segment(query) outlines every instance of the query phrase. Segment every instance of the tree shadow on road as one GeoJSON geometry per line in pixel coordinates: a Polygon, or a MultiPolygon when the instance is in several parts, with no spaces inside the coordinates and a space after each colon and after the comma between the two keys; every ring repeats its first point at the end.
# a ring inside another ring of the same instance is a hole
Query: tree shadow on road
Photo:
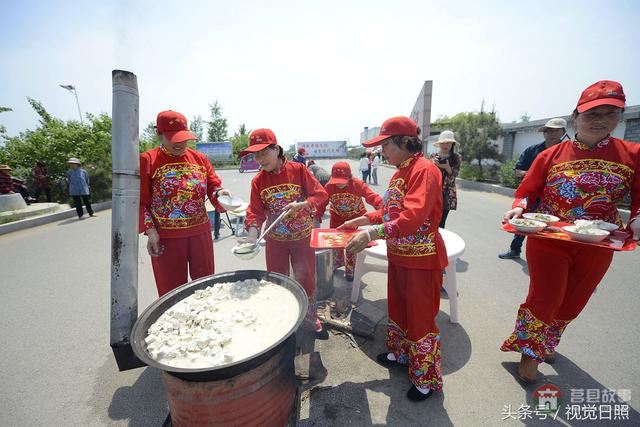
{"type": "MultiPolygon", "coordinates": [[[[558,375],[538,375],[538,381],[534,384],[525,383],[520,380],[517,373],[519,362],[502,362],[503,366],[522,387],[525,392],[523,403],[533,409],[536,404],[533,398],[534,391],[539,387],[545,384],[552,384],[560,388],[563,395],[563,402],[555,420],[549,418],[542,420],[533,415],[533,419],[520,420],[525,424],[533,426],[552,425],[573,425],[577,423],[616,425],[640,425],[640,413],[628,405],[628,420],[613,420],[613,409],[611,413],[611,420],[591,420],[567,419],[567,405],[572,405],[571,398],[571,390],[584,390],[584,397],[588,390],[599,390],[599,392],[609,388],[599,382],[569,359],[556,351],[556,361],[552,366],[558,375]]],[[[573,405],[578,405],[584,408],[595,403],[597,416],[599,405],[623,405],[616,394],[615,402],[583,403],[574,402],[573,405]]],[[[630,384],[622,384],[616,389],[630,389],[636,385],[630,384]]],[[[513,408],[514,412],[519,408],[513,408]]],[[[583,416],[587,412],[582,412],[583,416]]]]}

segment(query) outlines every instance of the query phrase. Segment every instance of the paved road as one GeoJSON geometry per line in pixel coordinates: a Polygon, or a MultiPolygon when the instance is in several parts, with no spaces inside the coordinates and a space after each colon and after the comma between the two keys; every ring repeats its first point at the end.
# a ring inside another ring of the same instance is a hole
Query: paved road
{"type": "MultiPolygon", "coordinates": [[[[67,220],[0,237],[0,312],[2,317],[0,363],[0,425],[61,425],[160,425],[167,413],[158,373],[152,369],[118,372],[109,347],[109,310],[110,210],[93,219],[67,220]]],[[[461,324],[448,324],[448,302],[443,298],[439,323],[442,330],[445,392],[419,405],[411,405],[403,398],[408,385],[405,373],[383,369],[372,361],[383,345],[379,338],[354,349],[342,336],[332,336],[329,341],[315,344],[328,373],[321,384],[335,387],[312,394],[302,407],[302,425],[497,425],[504,405],[531,404],[532,387],[523,388],[512,376],[518,356],[499,352],[497,348],[511,330],[517,307],[527,293],[526,262],[500,261],[495,255],[506,248],[510,237],[498,229],[498,219],[511,202],[507,197],[478,192],[460,191],[460,210],[451,214],[448,226],[467,241],[467,250],[457,267],[459,274],[461,324]]],[[[632,389],[630,414],[636,426],[640,424],[640,372],[637,365],[640,294],[640,252],[616,254],[612,267],[581,317],[567,330],[555,366],[543,365],[541,370],[548,380],[562,387],[632,389]]],[[[149,260],[141,243],[139,292],[141,309],[156,297],[149,260]]],[[[385,279],[381,273],[370,273],[366,277],[362,297],[384,309],[385,279]]],[[[240,268],[229,252],[235,242],[224,229],[223,238],[215,247],[217,272],[240,268]]],[[[242,198],[248,198],[250,174],[220,171],[224,183],[242,198]]],[[[242,264],[247,267],[265,268],[262,257],[242,264]]],[[[393,171],[382,167],[380,182],[387,182],[393,171]]]]}

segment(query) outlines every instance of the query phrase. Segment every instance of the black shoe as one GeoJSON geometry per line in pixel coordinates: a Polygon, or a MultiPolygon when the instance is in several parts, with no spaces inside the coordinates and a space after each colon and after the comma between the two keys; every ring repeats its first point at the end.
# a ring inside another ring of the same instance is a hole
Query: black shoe
{"type": "Polygon", "coordinates": [[[520,252],[516,252],[512,250],[510,250],[497,256],[501,259],[520,259],[520,252]]]}
{"type": "Polygon", "coordinates": [[[407,394],[407,398],[412,401],[416,402],[425,400],[433,395],[436,392],[433,390],[428,390],[430,391],[426,394],[425,394],[420,391],[414,386],[413,386],[408,390],[407,394]]]}
{"type": "Polygon", "coordinates": [[[329,335],[327,330],[325,329],[320,330],[322,331],[314,331],[313,334],[315,339],[322,340],[327,340],[329,339],[329,335]]]}
{"type": "Polygon", "coordinates": [[[96,217],[97,215],[92,213],[88,216],[92,217],[96,217]]]}
{"type": "Polygon", "coordinates": [[[384,366],[389,366],[398,365],[397,361],[388,359],[388,354],[390,354],[390,352],[386,352],[377,355],[376,359],[378,363],[384,366]]]}
{"type": "Polygon", "coordinates": [[[215,234],[214,236],[214,240],[219,240],[220,237],[219,234],[215,234]]]}
{"type": "Polygon", "coordinates": [[[348,282],[353,282],[354,280],[354,276],[352,275],[347,275],[349,274],[345,275],[345,277],[348,282]]]}

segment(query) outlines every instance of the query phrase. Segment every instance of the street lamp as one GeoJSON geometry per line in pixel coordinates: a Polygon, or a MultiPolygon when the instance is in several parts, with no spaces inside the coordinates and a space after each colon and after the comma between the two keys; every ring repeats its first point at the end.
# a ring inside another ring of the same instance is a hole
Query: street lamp
{"type": "Polygon", "coordinates": [[[75,86],[71,85],[58,85],[63,88],[67,90],[72,93],[75,97],[79,114],[80,118],[81,124],[83,124],[83,120],[79,102],[77,92],[75,86]]]}

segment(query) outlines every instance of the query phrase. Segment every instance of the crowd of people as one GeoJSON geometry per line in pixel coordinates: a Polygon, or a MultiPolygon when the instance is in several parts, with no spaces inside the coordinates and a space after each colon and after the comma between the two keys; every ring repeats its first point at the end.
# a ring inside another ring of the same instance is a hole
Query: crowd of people
{"type": "MultiPolygon", "coordinates": [[[[23,180],[11,175],[12,168],[7,164],[0,165],[0,194],[6,194],[17,193],[21,195],[27,205],[39,202],[43,192],[45,194],[47,203],[52,203],[51,184],[51,176],[48,170],[46,163],[42,161],[37,161],[31,172],[32,182],[32,186],[34,190],[33,196],[31,195],[26,182],[23,180]]],[[[69,197],[73,198],[78,218],[83,219],[83,202],[88,214],[92,217],[96,216],[91,206],[90,193],[90,179],[86,170],[82,168],[80,160],[72,156],[67,162],[69,169],[66,174],[66,185],[69,197]]]]}
{"type": "MultiPolygon", "coordinates": [[[[345,265],[347,280],[353,277],[354,256],[374,240],[386,240],[388,263],[387,286],[388,302],[387,350],[376,358],[381,365],[406,365],[411,386],[406,395],[412,401],[422,401],[442,389],[441,342],[436,322],[447,252],[439,228],[444,227],[450,211],[457,208],[456,178],[462,161],[453,131],[443,131],[435,144],[439,150],[425,159],[419,129],[412,119],[400,116],[385,120],[378,136],[363,145],[373,151],[364,153],[358,164],[362,179],[353,176],[349,162],[335,162],[330,174],[299,150],[291,161],[287,159],[272,129],[255,129],[243,154],[253,153],[262,170],[252,179],[244,242],[256,243],[261,228],[286,212],[285,218],[266,235],[266,269],[288,275],[289,270],[306,291],[310,307],[303,326],[321,339],[327,335],[314,310],[315,257],[309,241],[313,227],[318,225],[327,207],[330,213],[330,227],[345,230],[357,230],[347,244],[345,256],[338,255],[338,266],[345,265]],[[383,197],[371,190],[367,181],[376,185],[381,154],[395,170],[383,197]],[[375,209],[367,213],[365,202],[375,209]]],[[[621,84],[602,80],[584,90],[572,115],[578,132],[569,138],[565,121],[554,118],[541,128],[545,141],[522,154],[515,173],[523,177],[512,209],[505,214],[503,221],[522,216],[523,212],[539,212],[557,216],[563,220],[598,219],[624,226],[616,205],[629,193],[632,199],[630,220],[626,227],[636,240],[640,237],[640,146],[611,136],[624,110],[625,96],[621,84]]],[[[148,235],[148,248],[160,296],[191,279],[214,273],[213,244],[204,202],[207,197],[215,204],[219,195],[230,195],[204,155],[188,148],[186,142],[197,139],[188,129],[185,116],[171,110],[159,113],[156,127],[163,144],[141,155],[141,230],[148,235]]],[[[529,295],[517,311],[514,332],[502,343],[501,350],[521,353],[519,376],[523,381],[535,382],[539,363],[553,363],[555,350],[566,327],[579,315],[611,264],[613,251],[569,242],[530,238],[526,251],[530,274],[529,295]]],[[[522,238],[516,239],[505,259],[519,256],[522,238]]]]}

